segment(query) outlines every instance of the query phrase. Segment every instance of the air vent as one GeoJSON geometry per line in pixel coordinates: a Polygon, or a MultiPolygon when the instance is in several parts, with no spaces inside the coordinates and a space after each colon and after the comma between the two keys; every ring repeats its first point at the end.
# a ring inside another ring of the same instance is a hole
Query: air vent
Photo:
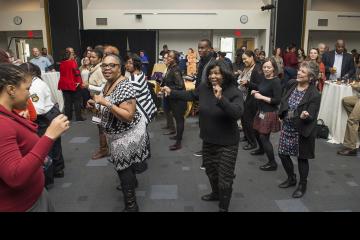
{"type": "Polygon", "coordinates": [[[318,26],[323,27],[327,27],[328,25],[328,19],[318,19],[318,26]]]}
{"type": "Polygon", "coordinates": [[[104,26],[108,25],[107,20],[109,19],[105,18],[96,18],[96,25],[104,26]]]}

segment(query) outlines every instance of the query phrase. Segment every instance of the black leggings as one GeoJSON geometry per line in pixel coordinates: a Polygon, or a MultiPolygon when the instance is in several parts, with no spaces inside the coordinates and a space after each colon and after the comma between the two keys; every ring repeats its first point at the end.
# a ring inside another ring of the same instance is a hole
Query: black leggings
{"type": "MultiPolygon", "coordinates": [[[[298,158],[298,167],[300,178],[300,182],[303,183],[307,183],[307,179],[309,172],[309,163],[308,159],[304,159],[298,158]]],[[[290,156],[288,155],[283,155],[279,154],[279,156],[282,162],[284,168],[288,176],[289,177],[294,176],[294,168],[293,163],[290,156]]]]}
{"type": "Polygon", "coordinates": [[[123,170],[117,171],[120,181],[122,189],[125,190],[134,190],[136,186],[136,175],[135,170],[133,166],[131,166],[128,168],[123,170]]]}
{"type": "Polygon", "coordinates": [[[259,149],[264,151],[266,154],[270,164],[276,164],[275,159],[274,153],[273,146],[270,140],[270,133],[268,134],[260,134],[259,132],[255,131],[255,135],[257,140],[259,144],[259,149]]]}

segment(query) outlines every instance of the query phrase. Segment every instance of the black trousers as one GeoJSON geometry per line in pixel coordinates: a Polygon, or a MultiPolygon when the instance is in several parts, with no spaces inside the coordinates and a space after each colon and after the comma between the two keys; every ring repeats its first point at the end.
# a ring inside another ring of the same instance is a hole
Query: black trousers
{"type": "Polygon", "coordinates": [[[255,131],[253,128],[253,122],[256,115],[257,108],[250,103],[245,103],[245,107],[243,116],[241,118],[242,125],[244,134],[247,139],[248,143],[251,145],[257,146],[256,139],[255,131]]]}
{"type": "Polygon", "coordinates": [[[214,182],[217,183],[218,189],[231,189],[233,184],[233,180],[235,176],[234,172],[235,168],[238,151],[238,145],[228,146],[224,146],[203,142],[203,164],[206,170],[206,173],[208,177],[210,182],[214,182]]]}
{"type": "MultiPolygon", "coordinates": [[[[48,155],[52,158],[53,162],[51,166],[45,171],[45,185],[47,185],[53,183],[54,175],[56,173],[64,169],[65,168],[65,164],[62,152],[61,137],[60,137],[54,142],[53,146],[48,155]]],[[[45,134],[46,130],[50,124],[50,122],[44,117],[40,115],[38,115],[36,122],[38,125],[38,134],[39,136],[43,136],[45,134]]]]}
{"type": "Polygon", "coordinates": [[[75,109],[75,114],[76,120],[80,120],[82,119],[81,114],[81,102],[82,98],[81,93],[81,89],[78,88],[76,91],[63,91],[62,90],[64,99],[65,115],[69,118],[67,119],[72,120],[73,109],[73,105],[75,109]]]}
{"type": "Polygon", "coordinates": [[[89,90],[87,88],[83,88],[82,90],[81,88],[82,104],[82,108],[86,108],[86,107],[88,100],[92,99],[91,98],[91,96],[89,90]]]}
{"type": "Polygon", "coordinates": [[[122,189],[125,190],[134,190],[136,186],[136,175],[135,170],[133,166],[132,166],[128,168],[120,171],[117,171],[120,181],[122,189]]]}
{"type": "Polygon", "coordinates": [[[176,136],[177,140],[176,140],[178,144],[180,144],[182,140],[184,129],[185,120],[184,116],[186,111],[187,103],[188,102],[176,100],[170,100],[170,108],[173,115],[175,119],[176,125],[176,130],[177,134],[176,136]]]}
{"type": "MultiPolygon", "coordinates": [[[[298,167],[300,178],[300,183],[307,183],[307,180],[309,172],[309,163],[308,159],[302,159],[298,158],[298,167]]],[[[289,177],[295,176],[294,175],[294,168],[293,163],[290,156],[288,155],[283,155],[279,154],[279,156],[282,162],[282,164],[288,176],[289,177]]]]}

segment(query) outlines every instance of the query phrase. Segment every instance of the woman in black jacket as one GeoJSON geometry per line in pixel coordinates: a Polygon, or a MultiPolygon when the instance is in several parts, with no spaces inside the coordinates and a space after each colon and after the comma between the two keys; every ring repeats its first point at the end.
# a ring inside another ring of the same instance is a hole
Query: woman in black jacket
{"type": "MultiPolygon", "coordinates": [[[[167,58],[168,68],[167,72],[164,78],[164,84],[172,90],[185,90],[185,85],[183,77],[180,69],[178,65],[179,63],[179,53],[175,51],[170,51],[167,58]]],[[[181,143],[183,135],[184,129],[184,123],[185,121],[184,116],[186,111],[187,103],[186,101],[179,99],[169,99],[170,109],[175,119],[176,125],[176,136],[170,137],[171,140],[176,140],[176,143],[174,145],[170,146],[170,150],[173,151],[181,149],[181,143]]]]}
{"type": "Polygon", "coordinates": [[[237,87],[232,74],[227,67],[222,61],[216,61],[209,66],[207,71],[208,81],[200,83],[200,86],[193,91],[174,91],[167,87],[162,88],[166,95],[170,95],[170,98],[186,100],[186,101],[199,100],[201,107],[199,111],[200,133],[200,137],[203,141],[203,163],[213,192],[201,198],[205,201],[216,201],[220,200],[219,207],[219,211],[228,211],[228,209],[231,197],[233,180],[235,176],[234,172],[238,150],[239,136],[237,121],[242,115],[244,108],[244,104],[242,94],[237,87]]]}
{"type": "Polygon", "coordinates": [[[292,80],[288,83],[286,92],[282,100],[279,115],[283,121],[283,125],[280,138],[279,149],[279,155],[285,170],[289,178],[283,183],[278,186],[281,188],[287,188],[296,186],[297,182],[291,157],[294,156],[298,157],[298,165],[300,177],[300,182],[298,187],[293,194],[293,198],[300,198],[306,193],[307,180],[309,169],[309,164],[308,159],[315,159],[316,124],[320,106],[321,96],[316,88],[315,83],[319,74],[319,67],[317,63],[305,61],[301,64],[298,73],[297,80],[292,80]]]}

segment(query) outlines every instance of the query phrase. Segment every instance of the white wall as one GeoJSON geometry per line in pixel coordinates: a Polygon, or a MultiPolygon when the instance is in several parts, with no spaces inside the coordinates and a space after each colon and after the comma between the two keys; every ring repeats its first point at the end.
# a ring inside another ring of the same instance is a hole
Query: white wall
{"type": "Polygon", "coordinates": [[[14,31],[12,32],[21,31],[33,31],[38,30],[42,31],[44,46],[47,46],[47,40],[45,20],[45,14],[43,8],[39,8],[38,10],[20,11],[8,11],[0,10],[0,32],[9,31],[14,31]],[[14,16],[20,16],[22,19],[22,25],[16,25],[13,21],[14,16]]]}
{"type": "Polygon", "coordinates": [[[170,50],[176,50],[180,52],[184,52],[186,54],[189,48],[193,48],[196,52],[199,40],[204,39],[210,39],[211,34],[211,30],[160,30],[159,33],[159,53],[162,49],[163,44],[167,44],[170,50]]]}
{"type": "Polygon", "coordinates": [[[333,11],[352,12],[356,12],[356,11],[360,12],[360,4],[359,0],[312,0],[308,0],[310,7],[309,11],[310,10],[315,11],[333,11]]]}
{"type": "MultiPolygon", "coordinates": [[[[306,18],[306,22],[304,42],[304,49],[307,50],[308,48],[309,32],[314,30],[319,31],[347,32],[350,31],[360,31],[360,18],[348,18],[338,17],[338,15],[349,15],[356,16],[360,15],[358,12],[335,12],[313,11],[307,11],[306,18]],[[328,27],[318,27],[318,19],[328,19],[328,27]]],[[[324,34],[324,37],[319,36],[321,37],[323,42],[327,40],[324,34]]],[[[344,38],[345,41],[347,39],[340,35],[336,38],[344,38]]],[[[358,39],[357,44],[360,45],[360,39],[358,39]]]]}
{"type": "Polygon", "coordinates": [[[129,11],[118,9],[111,10],[93,9],[84,10],[84,29],[267,29],[270,24],[270,13],[253,10],[211,10],[205,11],[183,10],[153,10],[149,12],[158,12],[158,15],[147,15],[143,14],[141,21],[135,19],[135,15],[124,15],[127,13],[142,13],[150,11],[138,10],[133,10],[129,11]],[[108,26],[96,26],[96,18],[104,18],[108,18],[108,26]],[[240,17],[243,15],[248,15],[250,21],[246,24],[240,24],[240,17]],[[214,13],[217,15],[203,15],[199,14],[191,15],[184,15],[181,13],[201,13],[205,14],[214,13]],[[161,15],[161,13],[165,13],[165,12],[170,14],[161,15]]]}

